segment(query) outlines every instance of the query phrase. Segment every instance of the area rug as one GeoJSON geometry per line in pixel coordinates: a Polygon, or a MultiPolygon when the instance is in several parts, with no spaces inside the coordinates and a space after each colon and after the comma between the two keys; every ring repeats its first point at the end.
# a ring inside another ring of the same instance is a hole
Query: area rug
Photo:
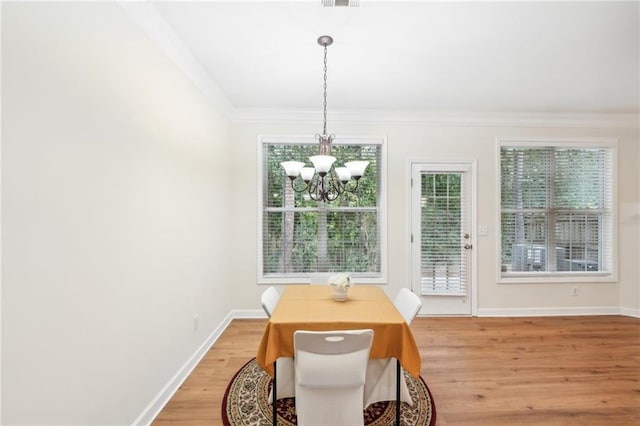
{"type": "MultiPolygon", "coordinates": [[[[272,424],[272,407],[268,402],[268,397],[271,386],[271,377],[262,369],[254,358],[245,364],[234,376],[227,387],[222,404],[222,417],[224,426],[267,426],[272,424]]],[[[424,426],[435,426],[436,412],[432,396],[426,384],[422,378],[415,378],[405,372],[406,381],[413,402],[413,406],[401,402],[401,426],[417,425],[424,426]]],[[[370,405],[365,411],[365,426],[391,426],[395,424],[395,401],[390,402],[378,402],[370,405]]],[[[288,426],[296,425],[295,398],[278,399],[277,416],[277,425],[288,426]]]]}

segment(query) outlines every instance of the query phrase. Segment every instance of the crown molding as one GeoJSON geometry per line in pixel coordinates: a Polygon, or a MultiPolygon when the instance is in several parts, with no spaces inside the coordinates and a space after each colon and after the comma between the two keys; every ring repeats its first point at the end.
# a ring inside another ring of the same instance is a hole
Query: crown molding
{"type": "Polygon", "coordinates": [[[138,1],[134,2],[123,0],[116,1],[122,9],[143,31],[181,70],[194,84],[219,112],[228,117],[230,116],[233,109],[232,105],[221,88],[209,75],[202,65],[197,61],[172,28],[164,19],[153,4],[145,1],[138,1]]]}
{"type": "MultiPolygon", "coordinates": [[[[640,129],[640,114],[603,114],[581,113],[529,113],[495,112],[486,113],[461,111],[441,112],[390,110],[344,110],[328,112],[328,121],[333,123],[370,124],[380,123],[435,126],[527,127],[561,127],[635,129],[640,129]]],[[[229,118],[234,122],[241,123],[272,123],[276,124],[297,123],[320,123],[323,113],[319,110],[312,110],[290,109],[286,110],[268,109],[233,109],[229,118]]]]}

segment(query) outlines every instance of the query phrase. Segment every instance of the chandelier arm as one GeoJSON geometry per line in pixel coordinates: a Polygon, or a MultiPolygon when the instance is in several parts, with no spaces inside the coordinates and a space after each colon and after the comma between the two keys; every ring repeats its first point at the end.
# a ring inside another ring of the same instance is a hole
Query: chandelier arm
{"type": "Polygon", "coordinates": [[[315,193],[310,191],[309,193],[310,199],[317,202],[324,201],[322,197],[315,193]]]}
{"type": "Polygon", "coordinates": [[[330,174],[328,174],[324,176],[321,176],[319,180],[320,184],[320,194],[322,201],[330,201],[329,197],[330,191],[327,184],[330,184],[329,180],[330,178],[330,174]]]}
{"type": "Polygon", "coordinates": [[[315,201],[323,201],[322,190],[322,179],[317,173],[313,178],[308,185],[308,193],[311,199],[315,201]]]}
{"type": "Polygon", "coordinates": [[[337,195],[338,196],[344,193],[344,189],[345,187],[336,174],[335,169],[332,169],[331,174],[331,180],[330,185],[333,190],[337,195]]]}
{"type": "Polygon", "coordinates": [[[346,183],[348,184],[344,184],[344,190],[345,192],[354,193],[357,189],[358,188],[359,180],[353,179],[351,179],[351,180],[346,183]],[[352,188],[349,188],[348,186],[351,182],[355,182],[355,185],[352,185],[352,188]]]}
{"type": "Polygon", "coordinates": [[[328,188],[326,192],[327,196],[326,197],[328,201],[334,201],[345,192],[345,186],[335,173],[335,170],[331,170],[330,177],[327,186],[328,188]]]}
{"type": "Polygon", "coordinates": [[[298,180],[296,179],[291,179],[291,187],[294,191],[299,193],[307,190],[309,185],[305,183],[303,187],[299,188],[301,187],[296,188],[296,184],[294,183],[298,180]]]}
{"type": "Polygon", "coordinates": [[[331,192],[327,192],[326,196],[326,200],[329,201],[333,201],[337,199],[341,194],[342,193],[334,192],[333,191],[333,196],[331,196],[331,192]]]}

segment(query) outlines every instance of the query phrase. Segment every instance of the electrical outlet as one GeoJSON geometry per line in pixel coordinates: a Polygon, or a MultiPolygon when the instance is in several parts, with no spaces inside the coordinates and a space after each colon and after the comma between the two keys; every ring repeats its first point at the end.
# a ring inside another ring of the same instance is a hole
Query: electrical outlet
{"type": "Polygon", "coordinates": [[[572,288],[572,295],[574,296],[578,296],[578,288],[579,287],[575,286],[573,287],[572,288]]]}
{"type": "Polygon", "coordinates": [[[196,313],[193,318],[193,329],[194,331],[198,330],[199,326],[199,315],[200,314],[196,313]]]}

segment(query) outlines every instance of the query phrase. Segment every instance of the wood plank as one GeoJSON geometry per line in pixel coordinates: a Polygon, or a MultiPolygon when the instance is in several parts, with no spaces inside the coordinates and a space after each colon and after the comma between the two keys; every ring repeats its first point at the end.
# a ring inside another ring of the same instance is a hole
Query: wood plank
{"type": "MultiPolygon", "coordinates": [[[[422,375],[434,396],[439,426],[524,426],[531,425],[560,426],[619,426],[640,425],[640,319],[618,316],[586,316],[582,317],[491,318],[416,318],[411,326],[422,357],[422,375]]],[[[255,355],[267,320],[234,320],[154,421],[155,426],[174,425],[195,426],[221,425],[221,404],[227,384],[238,369],[255,355]]]]}

